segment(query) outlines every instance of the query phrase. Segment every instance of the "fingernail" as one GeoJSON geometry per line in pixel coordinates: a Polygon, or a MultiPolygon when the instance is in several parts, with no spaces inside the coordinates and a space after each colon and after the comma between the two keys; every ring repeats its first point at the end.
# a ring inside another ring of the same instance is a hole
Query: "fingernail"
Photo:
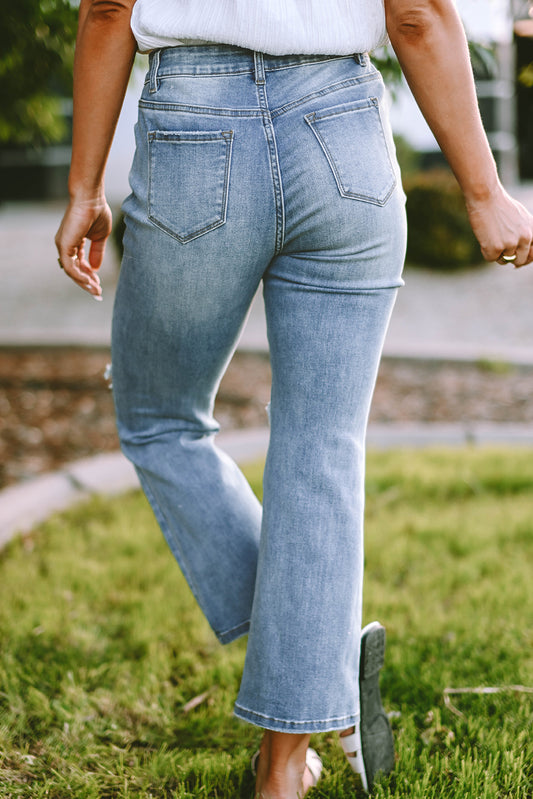
{"type": "Polygon", "coordinates": [[[91,295],[95,301],[100,302],[104,301],[103,300],[103,297],[100,295],[91,295]]]}

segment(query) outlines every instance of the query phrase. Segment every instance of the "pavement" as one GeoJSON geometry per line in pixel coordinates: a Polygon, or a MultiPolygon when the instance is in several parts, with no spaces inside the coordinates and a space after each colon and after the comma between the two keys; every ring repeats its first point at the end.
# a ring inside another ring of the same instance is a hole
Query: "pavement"
{"type": "MultiPolygon", "coordinates": [[[[404,275],[406,286],[400,291],[385,345],[385,356],[432,357],[465,360],[491,359],[533,364],[533,266],[519,270],[490,263],[478,268],[454,272],[409,268],[404,275]]],[[[109,243],[101,273],[104,300],[99,304],[68,280],[58,267],[53,238],[63,213],[63,203],[19,204],[0,205],[0,271],[3,287],[0,297],[0,345],[57,345],[61,344],[109,346],[112,308],[119,266],[117,254],[109,243]]],[[[261,296],[257,296],[239,345],[242,349],[263,350],[267,349],[266,332],[261,296]]],[[[513,192],[533,213],[533,182],[515,188],[513,192]]]]}
{"type": "MultiPolygon", "coordinates": [[[[533,266],[521,270],[490,264],[473,269],[451,272],[409,268],[405,275],[406,286],[400,291],[385,345],[384,357],[433,358],[448,360],[490,360],[533,365],[533,266]]],[[[99,304],[69,281],[59,269],[53,239],[63,213],[63,203],[13,203],[0,206],[0,273],[4,287],[0,295],[0,347],[46,345],[109,346],[112,308],[119,266],[116,251],[109,245],[101,272],[104,301],[99,304]]],[[[0,492],[0,548],[14,533],[26,531],[55,511],[62,510],[94,493],[118,494],[138,485],[134,470],[120,453],[91,458],[0,492]]],[[[367,439],[370,447],[453,445],[468,443],[504,443],[533,446],[533,430],[528,425],[454,425],[372,425],[367,439]]],[[[218,444],[241,463],[264,455],[268,440],[267,429],[220,434],[218,444]]],[[[266,328],[260,294],[254,302],[238,348],[261,352],[267,349],[266,328]]],[[[510,192],[533,212],[533,183],[512,188],[510,192]]]]}
{"type": "MultiPolygon", "coordinates": [[[[406,287],[400,292],[385,346],[385,356],[430,357],[461,359],[493,359],[533,363],[533,318],[529,300],[533,286],[533,267],[513,273],[513,269],[489,264],[481,269],[449,274],[425,270],[409,270],[406,274],[406,287]]],[[[53,238],[63,214],[64,202],[4,204],[0,206],[0,272],[4,288],[0,295],[0,346],[72,344],[105,346],[109,344],[113,300],[118,272],[117,254],[109,247],[101,273],[105,301],[97,303],[67,280],[58,268],[53,238]]],[[[138,56],[138,68],[134,69],[118,123],[106,170],[106,190],[111,207],[116,210],[129,190],[127,176],[134,150],[134,126],[137,115],[137,102],[147,64],[146,56],[138,56]]],[[[240,345],[244,349],[261,350],[266,348],[266,333],[261,301],[259,296],[252,308],[240,345]]],[[[510,192],[533,212],[533,181],[510,188],[510,192]]]]}

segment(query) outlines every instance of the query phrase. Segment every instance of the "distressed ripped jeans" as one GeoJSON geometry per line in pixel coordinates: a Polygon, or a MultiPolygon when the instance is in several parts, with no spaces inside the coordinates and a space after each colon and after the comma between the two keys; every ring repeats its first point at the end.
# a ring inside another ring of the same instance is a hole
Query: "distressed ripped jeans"
{"type": "Polygon", "coordinates": [[[126,220],[125,248],[113,321],[113,381],[121,446],[133,463],[165,537],[211,627],[223,644],[249,633],[243,677],[235,708],[238,717],[268,729],[303,733],[347,728],[358,720],[358,669],[363,563],[364,447],[368,412],[387,325],[401,277],[405,245],[404,203],[380,76],[366,56],[267,56],[226,45],[168,48],[152,53],[136,126],[137,147],[130,178],[131,193],[124,205],[126,220]],[[262,280],[272,368],[271,426],[262,509],[237,466],[217,446],[213,404],[218,385],[232,355],[251,302],[262,280]]]}

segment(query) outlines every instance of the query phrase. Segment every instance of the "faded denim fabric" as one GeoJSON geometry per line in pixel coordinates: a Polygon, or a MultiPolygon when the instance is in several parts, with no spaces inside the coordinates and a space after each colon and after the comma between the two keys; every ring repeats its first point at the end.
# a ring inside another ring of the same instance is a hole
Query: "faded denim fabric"
{"type": "Polygon", "coordinates": [[[137,148],[130,178],[132,192],[124,204],[126,219],[125,252],[116,299],[113,329],[113,380],[119,432],[123,450],[136,466],[143,487],[171,549],[220,642],[227,643],[249,631],[248,650],[235,715],[257,725],[279,731],[309,732],[343,729],[358,721],[358,669],[363,561],[364,445],[368,413],[386,329],[401,276],[405,246],[404,202],[380,76],[365,55],[350,57],[300,56],[269,57],[237,48],[216,45],[164,49],[153,53],[141,100],[136,134],[137,148]],[[235,348],[251,302],[262,280],[272,365],[271,434],[264,480],[263,510],[236,465],[216,447],[213,405],[218,385],[235,348]]]}

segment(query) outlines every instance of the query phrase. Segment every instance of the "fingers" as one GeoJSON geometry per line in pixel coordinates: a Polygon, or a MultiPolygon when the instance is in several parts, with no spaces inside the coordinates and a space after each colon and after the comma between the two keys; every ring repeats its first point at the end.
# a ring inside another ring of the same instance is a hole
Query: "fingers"
{"type": "Polygon", "coordinates": [[[479,241],[483,257],[487,260],[518,268],[533,262],[533,217],[524,206],[509,196],[507,192],[500,186],[498,191],[487,200],[479,201],[467,201],[467,208],[474,233],[479,241]]]}
{"type": "Polygon", "coordinates": [[[76,284],[89,293],[98,301],[102,301],[102,291],[99,276],[84,259],[82,247],[79,256],[77,251],[73,254],[60,254],[59,259],[60,265],[64,271],[76,284]]]}
{"type": "Polygon", "coordinates": [[[531,253],[533,245],[533,218],[520,206],[517,207],[518,215],[511,230],[506,231],[504,243],[500,243],[495,260],[502,265],[510,265],[516,268],[521,267],[531,262],[531,253]]]}
{"type": "Polygon", "coordinates": [[[520,203],[513,201],[517,214],[514,231],[514,245],[502,248],[501,261],[512,264],[516,269],[532,262],[531,253],[533,246],[533,218],[528,212],[520,203]]]}
{"type": "Polygon", "coordinates": [[[517,257],[516,253],[511,254],[503,253],[496,259],[496,262],[502,265],[516,265],[517,257]]]}
{"type": "Polygon", "coordinates": [[[90,204],[71,201],[64,216],[55,240],[61,266],[65,272],[76,284],[89,293],[97,300],[102,300],[102,290],[97,270],[101,266],[105,248],[105,241],[111,230],[111,214],[106,203],[100,203],[90,204]],[[87,241],[91,241],[89,252],[86,253],[87,241]]]}
{"type": "Polygon", "coordinates": [[[519,244],[516,250],[516,259],[513,265],[517,268],[528,264],[533,261],[533,228],[529,234],[519,244]]]}
{"type": "Polygon", "coordinates": [[[91,243],[89,254],[89,261],[90,265],[93,270],[98,270],[102,264],[105,250],[106,240],[96,240],[91,243]]]}
{"type": "Polygon", "coordinates": [[[506,265],[510,265],[517,268],[527,265],[533,261],[533,238],[524,236],[518,242],[513,249],[510,245],[504,249],[496,260],[498,264],[506,265]]]}
{"type": "Polygon", "coordinates": [[[511,245],[503,249],[499,258],[497,258],[497,262],[504,265],[511,265],[517,268],[524,266],[532,262],[533,258],[533,225],[531,230],[525,230],[521,235],[517,235],[517,241],[514,247],[511,245]]]}

